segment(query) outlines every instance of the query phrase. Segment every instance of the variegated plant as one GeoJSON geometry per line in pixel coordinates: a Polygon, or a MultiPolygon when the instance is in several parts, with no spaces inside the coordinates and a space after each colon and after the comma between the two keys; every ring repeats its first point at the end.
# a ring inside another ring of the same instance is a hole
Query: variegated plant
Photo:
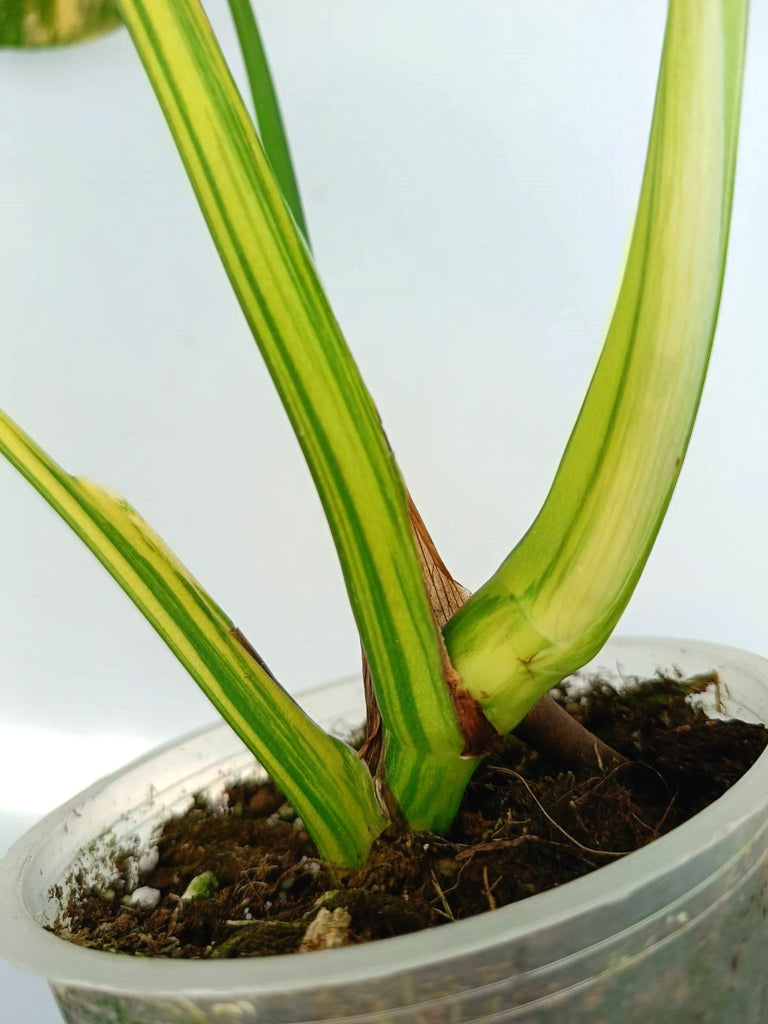
{"type": "MultiPolygon", "coordinates": [[[[717,317],[731,212],[748,0],[670,0],[651,136],[635,226],[618,300],[602,354],[551,490],[534,524],[492,578],[471,598],[449,577],[411,503],[373,405],[316,274],[293,170],[258,29],[248,0],[230,0],[255,100],[258,130],[242,101],[198,0],[118,0],[122,14],[159,99],[231,283],[300,441],[332,531],[365,654],[369,696],[369,732],[363,758],[316,727],[287,695],[229,619],[125,501],[63,471],[5,415],[0,418],[0,448],[94,552],[291,799],[327,860],[350,865],[363,861],[373,840],[386,826],[447,830],[478,759],[496,736],[512,730],[552,686],[595,654],[614,628],[644,566],[676,483],[698,406],[717,317]]],[[[65,12],[85,11],[89,0],[13,0],[0,24],[0,39],[11,43],[36,42],[23,26],[74,24],[65,12]]]]}
{"type": "Polygon", "coordinates": [[[0,4],[0,45],[11,46],[35,47],[65,44],[99,35],[118,26],[120,22],[115,0],[3,0],[0,4]]]}

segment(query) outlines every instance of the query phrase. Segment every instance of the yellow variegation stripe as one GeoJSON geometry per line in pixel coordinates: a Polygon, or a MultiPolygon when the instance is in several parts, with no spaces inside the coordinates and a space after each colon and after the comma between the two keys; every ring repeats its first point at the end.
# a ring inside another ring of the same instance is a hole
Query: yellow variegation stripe
{"type": "Polygon", "coordinates": [[[368,771],[353,750],[319,728],[232,635],[233,624],[154,532],[125,500],[91,483],[68,475],[4,414],[0,412],[0,451],[16,466],[99,559],[180,660],[225,719],[260,760],[297,809],[323,856],[332,863],[354,865],[363,862],[373,839],[385,825],[368,771]]]}
{"type": "Polygon", "coordinates": [[[644,180],[626,269],[606,343],[579,417],[546,502],[530,530],[491,580],[466,603],[444,630],[449,652],[467,687],[480,700],[489,719],[501,732],[512,728],[546,689],[591,658],[607,639],[630,596],[648,556],[675,486],[697,411],[715,327],[725,263],[735,166],[747,12],[747,0],[671,0],[644,180]]]}
{"type": "Polygon", "coordinates": [[[387,733],[388,782],[409,822],[421,828],[446,818],[446,805],[455,808],[459,796],[448,785],[455,770],[466,781],[468,768],[458,761],[463,744],[443,675],[439,645],[420,570],[400,475],[385,442],[374,408],[320,284],[310,254],[293,221],[198,0],[121,0],[121,11],[154,86],[230,279],[283,401],[309,465],[335,541],[387,733]],[[429,754],[448,760],[443,807],[417,784],[419,763],[429,754]]]}
{"type": "Polygon", "coordinates": [[[114,0],[0,0],[0,46],[38,47],[72,43],[106,32],[120,25],[120,18],[114,0]]]}

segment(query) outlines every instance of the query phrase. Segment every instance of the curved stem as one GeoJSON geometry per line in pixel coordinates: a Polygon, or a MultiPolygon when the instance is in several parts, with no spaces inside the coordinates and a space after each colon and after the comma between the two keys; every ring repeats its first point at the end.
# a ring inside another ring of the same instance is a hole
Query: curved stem
{"type": "Polygon", "coordinates": [[[449,653],[464,682],[499,731],[510,730],[550,687],[590,659],[610,635],[635,587],[658,532],[678,478],[699,403],[716,323],[725,264],[733,190],[748,3],[744,0],[671,0],[642,190],[625,272],[606,343],[547,500],[531,528],[493,577],[465,605],[444,629],[449,653]]]}

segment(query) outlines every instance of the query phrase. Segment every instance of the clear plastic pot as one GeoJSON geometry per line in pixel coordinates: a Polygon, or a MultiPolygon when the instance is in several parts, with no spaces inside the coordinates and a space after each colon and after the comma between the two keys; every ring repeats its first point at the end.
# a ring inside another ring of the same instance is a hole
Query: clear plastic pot
{"type": "MultiPolygon", "coordinates": [[[[304,955],[233,961],[185,961],[136,958],[82,949],[43,930],[55,906],[48,891],[66,878],[75,861],[97,856],[81,850],[105,832],[119,842],[134,834],[145,841],[161,818],[182,809],[196,791],[215,788],[254,769],[253,760],[226,726],[218,725],[160,749],[96,785],[50,815],[15,845],[0,866],[0,952],[17,964],[47,976],[66,1020],[74,1024],[273,1024],[346,1021],[350,1024],[467,1024],[480,1021],[537,1024],[641,1024],[660,1021],[695,1024],[763,1024],[768,1018],[768,972],[765,967],[768,903],[768,752],[727,794],[684,825],[645,848],[567,885],[472,919],[425,932],[356,947],[304,955]]],[[[590,667],[615,678],[678,669],[686,675],[718,670],[727,688],[726,710],[735,717],[768,722],[768,661],[734,649],[693,641],[620,639],[612,641],[590,667]]],[[[358,682],[347,681],[307,693],[302,703],[318,721],[341,730],[361,720],[362,698],[358,682]]]]}

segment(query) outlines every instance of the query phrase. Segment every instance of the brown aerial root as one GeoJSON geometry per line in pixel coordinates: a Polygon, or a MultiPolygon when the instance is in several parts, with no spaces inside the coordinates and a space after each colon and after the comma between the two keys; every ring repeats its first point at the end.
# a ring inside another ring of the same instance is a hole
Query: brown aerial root
{"type": "Polygon", "coordinates": [[[566,766],[595,766],[601,771],[609,771],[617,765],[627,761],[624,757],[577,721],[549,694],[545,694],[514,729],[514,734],[553,762],[566,766]]]}

